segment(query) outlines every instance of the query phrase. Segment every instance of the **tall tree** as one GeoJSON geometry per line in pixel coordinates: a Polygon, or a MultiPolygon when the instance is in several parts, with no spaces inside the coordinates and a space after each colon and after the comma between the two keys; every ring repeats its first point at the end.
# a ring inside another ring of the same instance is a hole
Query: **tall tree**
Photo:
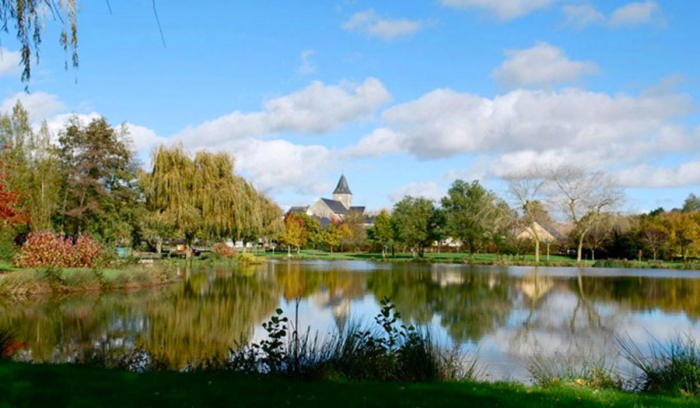
{"type": "Polygon", "coordinates": [[[78,118],[74,116],[59,136],[59,155],[65,180],[62,201],[63,228],[66,233],[77,234],[87,232],[109,241],[130,239],[136,222],[134,215],[139,206],[138,198],[140,194],[138,186],[137,165],[130,147],[127,129],[123,128],[118,131],[111,127],[104,117],[94,119],[85,127],[78,118]]]}
{"type": "Polygon", "coordinates": [[[391,214],[386,210],[382,210],[375,218],[374,225],[367,231],[369,239],[382,248],[382,255],[383,259],[386,259],[386,254],[388,250],[394,246],[395,236],[395,231],[392,224],[391,214]]]}
{"type": "Polygon", "coordinates": [[[700,197],[697,197],[694,193],[690,193],[689,195],[684,201],[681,211],[685,213],[693,212],[699,210],[700,210],[700,197]]]}
{"type": "Polygon", "coordinates": [[[362,212],[351,210],[344,216],[343,223],[347,228],[349,233],[343,241],[343,244],[349,246],[355,250],[364,244],[366,236],[366,231],[364,226],[366,217],[362,212]]]}
{"type": "Polygon", "coordinates": [[[445,211],[447,220],[446,225],[448,235],[458,240],[469,249],[471,256],[487,242],[491,239],[496,221],[500,214],[498,205],[499,200],[496,195],[482,187],[477,180],[470,183],[457,179],[448,191],[448,195],[442,199],[442,207],[445,211]]]}
{"type": "Polygon", "coordinates": [[[551,179],[559,191],[558,201],[562,211],[575,228],[574,238],[577,242],[577,262],[580,263],[582,259],[582,252],[586,236],[602,219],[606,211],[614,210],[623,199],[623,193],[616,185],[612,179],[602,172],[586,172],[579,168],[571,166],[560,166],[553,169],[551,173],[551,179]]]}
{"type": "Polygon", "coordinates": [[[546,179],[538,169],[532,169],[528,171],[511,177],[508,181],[508,189],[511,196],[516,203],[521,212],[520,223],[522,228],[529,233],[535,245],[535,263],[539,263],[540,259],[540,243],[542,239],[538,225],[543,226],[550,222],[548,213],[545,207],[544,202],[543,190],[546,182],[546,179]]]}
{"type": "Polygon", "coordinates": [[[143,188],[147,209],[152,212],[150,216],[154,223],[169,227],[184,238],[186,245],[186,256],[190,258],[192,244],[197,234],[203,227],[202,215],[197,206],[197,200],[202,200],[194,196],[195,163],[185,152],[181,145],[169,147],[161,145],[154,150],[152,156],[153,167],[151,173],[142,173],[140,179],[143,188]]]}
{"type": "Polygon", "coordinates": [[[284,231],[283,213],[280,207],[271,199],[261,192],[259,196],[260,201],[261,221],[261,230],[260,235],[263,240],[263,246],[267,246],[274,240],[278,239],[284,231]]]}
{"type": "Polygon", "coordinates": [[[295,247],[298,253],[300,252],[300,248],[307,242],[307,233],[305,227],[304,219],[299,215],[289,212],[285,218],[285,230],[281,238],[282,242],[288,246],[288,256],[291,255],[291,247],[295,247]]]}
{"type": "Polygon", "coordinates": [[[433,201],[422,197],[416,198],[408,196],[395,204],[392,216],[392,223],[396,233],[396,238],[411,249],[413,256],[423,256],[425,248],[431,245],[433,241],[431,233],[431,218],[435,209],[433,201]]]}

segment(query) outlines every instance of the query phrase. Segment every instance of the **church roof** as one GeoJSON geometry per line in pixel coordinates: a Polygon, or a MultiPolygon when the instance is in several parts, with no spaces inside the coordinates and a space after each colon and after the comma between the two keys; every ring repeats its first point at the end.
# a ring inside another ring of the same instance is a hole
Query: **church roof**
{"type": "Polygon", "coordinates": [[[341,175],[341,177],[338,183],[336,188],[333,193],[334,194],[352,194],[348,186],[347,181],[344,175],[341,175]]]}
{"type": "Polygon", "coordinates": [[[333,200],[331,199],[321,198],[321,199],[331,210],[332,211],[337,214],[346,214],[348,210],[347,209],[340,201],[333,200]]]}

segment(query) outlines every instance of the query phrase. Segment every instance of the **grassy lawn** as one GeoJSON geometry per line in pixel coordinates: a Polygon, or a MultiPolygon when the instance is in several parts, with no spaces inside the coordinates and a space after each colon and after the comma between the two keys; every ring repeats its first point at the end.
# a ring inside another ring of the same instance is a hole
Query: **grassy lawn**
{"type": "Polygon", "coordinates": [[[212,407],[223,406],[276,407],[292,406],[307,407],[449,407],[458,406],[481,407],[639,407],[685,407],[698,406],[700,400],[691,398],[677,398],[610,391],[595,391],[583,388],[551,388],[543,390],[536,388],[510,384],[465,383],[357,383],[322,381],[309,381],[261,376],[248,376],[233,374],[159,372],[140,374],[67,365],[33,365],[21,363],[1,363],[0,368],[0,407],[36,407],[40,406],[81,407],[125,407],[129,406],[168,407],[212,407]]]}

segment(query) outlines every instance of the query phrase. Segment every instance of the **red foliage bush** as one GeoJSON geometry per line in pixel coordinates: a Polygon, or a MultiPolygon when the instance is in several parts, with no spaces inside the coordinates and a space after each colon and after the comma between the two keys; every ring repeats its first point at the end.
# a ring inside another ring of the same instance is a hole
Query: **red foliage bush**
{"type": "Polygon", "coordinates": [[[29,234],[26,241],[15,258],[13,264],[18,267],[29,268],[48,266],[65,267],[92,267],[97,263],[102,253],[102,247],[95,239],[88,235],[82,235],[75,242],[69,237],[51,232],[45,231],[29,234]]]}
{"type": "Polygon", "coordinates": [[[233,258],[237,256],[237,252],[234,248],[230,247],[224,243],[216,243],[212,248],[212,252],[216,255],[223,258],[233,258]]]}

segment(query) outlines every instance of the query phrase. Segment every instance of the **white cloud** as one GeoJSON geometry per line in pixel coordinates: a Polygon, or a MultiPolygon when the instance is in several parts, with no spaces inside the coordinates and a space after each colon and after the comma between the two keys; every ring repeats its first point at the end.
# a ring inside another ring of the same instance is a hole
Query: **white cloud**
{"type": "Polygon", "coordinates": [[[0,76],[13,75],[17,75],[21,70],[20,66],[21,60],[21,56],[19,51],[10,51],[4,47],[0,47],[0,76]]]}
{"type": "Polygon", "coordinates": [[[382,116],[383,126],[343,152],[353,157],[374,156],[389,152],[405,152],[421,159],[439,159],[466,153],[477,154],[484,159],[472,170],[482,176],[506,176],[515,171],[521,171],[532,164],[545,165],[564,162],[594,169],[610,167],[618,169],[661,158],[666,154],[693,152],[700,148],[700,129],[690,133],[684,126],[676,125],[674,121],[696,111],[691,97],[686,94],[657,93],[634,96],[622,94],[614,95],[571,88],[558,91],[534,90],[516,90],[490,99],[467,93],[460,93],[450,89],[437,89],[413,101],[397,105],[385,111],[382,116]]]}
{"type": "Polygon", "coordinates": [[[700,160],[696,160],[669,167],[657,167],[643,164],[618,171],[617,177],[621,185],[629,187],[677,187],[696,184],[700,184],[700,160]]]}
{"type": "Polygon", "coordinates": [[[353,84],[342,82],[338,85],[326,85],[319,81],[314,82],[306,88],[291,94],[274,99],[266,103],[264,111],[248,113],[236,111],[194,127],[188,127],[176,136],[187,143],[202,147],[216,146],[235,139],[266,135],[281,132],[296,132],[304,134],[320,134],[338,129],[347,123],[362,120],[372,115],[376,109],[391,100],[391,95],[379,80],[369,77],[361,84],[353,84]]]}
{"type": "Polygon", "coordinates": [[[654,1],[647,1],[645,2],[634,2],[620,7],[613,11],[609,19],[609,24],[613,27],[628,27],[650,23],[656,19],[660,18],[658,15],[660,8],[658,4],[654,1]]]}
{"type": "Polygon", "coordinates": [[[316,53],[312,50],[305,50],[300,53],[301,64],[298,69],[298,72],[303,75],[313,74],[316,70],[316,65],[311,61],[311,57],[316,53]]]}
{"type": "Polygon", "coordinates": [[[0,106],[0,113],[11,113],[18,100],[29,113],[29,119],[31,123],[35,124],[48,119],[58,111],[65,109],[64,103],[55,95],[43,92],[34,92],[32,93],[20,92],[5,99],[0,106]]]}
{"type": "Polygon", "coordinates": [[[425,182],[420,182],[410,183],[394,190],[390,193],[389,197],[392,202],[397,202],[407,196],[418,197],[422,197],[437,201],[446,194],[445,190],[439,187],[435,182],[429,181],[425,182]]]}
{"type": "Polygon", "coordinates": [[[425,23],[421,21],[404,19],[398,19],[382,18],[372,9],[355,13],[342,26],[345,30],[363,33],[371,37],[377,37],[386,41],[390,41],[397,37],[407,35],[416,32],[425,27],[425,23]]]}
{"type": "Polygon", "coordinates": [[[573,61],[566,57],[561,49],[544,42],[539,42],[534,47],[527,49],[506,51],[507,58],[501,66],[493,70],[492,76],[501,84],[512,87],[540,85],[555,85],[567,82],[577,82],[582,75],[599,73],[599,68],[595,63],[582,61],[573,61]]]}
{"type": "Polygon", "coordinates": [[[495,16],[502,21],[509,21],[521,17],[539,9],[544,8],[560,0],[442,0],[442,5],[459,8],[476,8],[485,10],[495,16]]]}
{"type": "Polygon", "coordinates": [[[258,188],[271,194],[283,191],[292,191],[303,194],[315,194],[326,193],[331,187],[326,180],[329,170],[333,169],[336,163],[333,159],[333,155],[326,147],[319,145],[297,145],[285,140],[262,140],[251,138],[232,141],[220,147],[234,154],[236,159],[236,171],[242,171],[254,184],[258,188]]]}
{"type": "Polygon", "coordinates": [[[636,142],[657,136],[668,120],[690,114],[694,109],[690,95],[676,94],[655,98],[612,95],[573,88],[560,91],[518,90],[490,99],[467,93],[459,93],[449,89],[437,89],[413,101],[392,107],[383,113],[383,119],[396,134],[400,148],[422,158],[448,157],[464,152],[509,152],[531,149],[542,151],[555,146],[589,150],[593,145],[636,142]]]}
{"type": "Polygon", "coordinates": [[[363,157],[380,156],[389,153],[393,153],[402,151],[400,144],[400,136],[392,130],[388,128],[379,128],[374,130],[371,134],[363,138],[358,144],[347,149],[343,153],[343,157],[363,157]]]}
{"type": "Polygon", "coordinates": [[[589,25],[600,23],[604,22],[606,20],[605,16],[590,5],[566,5],[561,8],[566,16],[565,25],[577,28],[582,29],[589,25]]]}

